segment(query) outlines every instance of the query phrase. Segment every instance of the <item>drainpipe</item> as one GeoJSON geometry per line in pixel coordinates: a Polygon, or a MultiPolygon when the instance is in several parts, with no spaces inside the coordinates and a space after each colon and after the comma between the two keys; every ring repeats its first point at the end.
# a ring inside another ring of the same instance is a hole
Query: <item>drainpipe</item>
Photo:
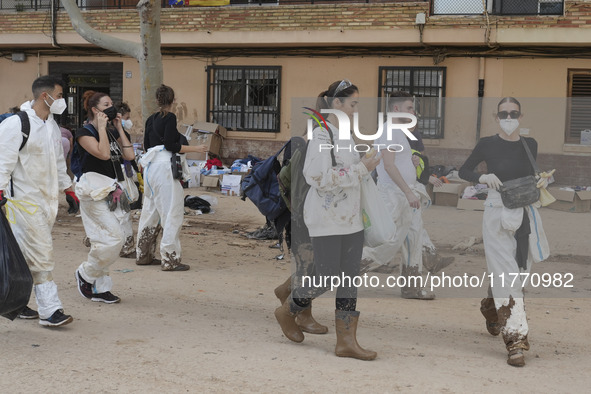
{"type": "Polygon", "coordinates": [[[56,0],[51,0],[50,7],[51,5],[51,43],[52,47],[59,47],[59,43],[58,45],[56,38],[57,22],[57,12],[59,1],[57,3],[56,0]]]}
{"type": "Polygon", "coordinates": [[[481,57],[479,59],[479,68],[478,91],[478,103],[476,133],[476,142],[479,142],[481,133],[482,113],[482,109],[484,93],[484,86],[485,82],[484,78],[485,68],[485,58],[481,57]]]}

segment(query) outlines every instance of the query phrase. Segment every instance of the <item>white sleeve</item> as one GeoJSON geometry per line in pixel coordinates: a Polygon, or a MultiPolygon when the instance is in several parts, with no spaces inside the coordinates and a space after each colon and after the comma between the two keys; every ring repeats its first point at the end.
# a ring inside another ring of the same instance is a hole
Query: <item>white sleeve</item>
{"type": "Polygon", "coordinates": [[[57,144],[53,146],[57,146],[56,153],[57,168],[58,174],[58,178],[59,190],[62,191],[68,188],[72,185],[72,180],[67,173],[67,165],[64,156],[61,132],[56,123],[56,127],[54,128],[54,139],[57,134],[57,144]],[[55,131],[57,129],[57,133],[55,131]]]}
{"type": "Polygon", "coordinates": [[[18,161],[19,149],[23,139],[21,131],[21,122],[19,116],[13,115],[0,123],[0,152],[2,152],[0,155],[0,190],[7,191],[12,173],[18,161]]]}
{"type": "Polygon", "coordinates": [[[359,185],[362,177],[369,174],[364,164],[360,162],[352,165],[348,168],[333,167],[332,162],[331,154],[328,147],[331,143],[329,133],[325,130],[318,128],[313,131],[313,139],[309,141],[303,172],[305,178],[308,184],[317,189],[324,192],[334,190],[339,188],[354,187],[359,185]]]}

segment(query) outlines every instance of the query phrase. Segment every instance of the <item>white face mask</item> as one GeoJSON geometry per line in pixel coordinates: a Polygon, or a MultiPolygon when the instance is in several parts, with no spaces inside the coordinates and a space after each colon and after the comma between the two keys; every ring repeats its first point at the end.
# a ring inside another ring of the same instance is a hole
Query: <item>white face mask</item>
{"type": "Polygon", "coordinates": [[[57,100],[53,99],[53,97],[52,96],[48,94],[49,97],[53,100],[54,100],[52,104],[50,105],[49,105],[46,100],[45,102],[49,107],[50,112],[54,114],[62,114],[67,107],[67,105],[64,98],[61,98],[57,100]]]}
{"type": "Polygon", "coordinates": [[[128,131],[132,129],[133,125],[133,123],[131,119],[126,119],[128,120],[122,120],[122,125],[124,129],[128,131]]]}
{"type": "Polygon", "coordinates": [[[509,119],[502,119],[499,121],[501,129],[508,135],[510,136],[519,126],[519,120],[517,119],[513,119],[507,118],[509,119]]]}

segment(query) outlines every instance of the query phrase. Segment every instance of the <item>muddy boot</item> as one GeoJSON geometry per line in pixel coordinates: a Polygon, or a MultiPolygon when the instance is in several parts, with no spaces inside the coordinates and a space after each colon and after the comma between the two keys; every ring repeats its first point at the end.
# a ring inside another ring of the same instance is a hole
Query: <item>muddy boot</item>
{"type": "Polygon", "coordinates": [[[292,341],[297,342],[302,342],[304,339],[304,334],[296,322],[296,317],[297,313],[304,309],[295,304],[289,297],[282,305],[275,310],[274,314],[285,336],[292,341]]]}
{"type": "Polygon", "coordinates": [[[289,296],[291,291],[291,276],[289,276],[287,280],[283,283],[277,287],[275,288],[274,293],[279,300],[282,305],[289,296]]]}
{"type": "Polygon", "coordinates": [[[335,349],[335,354],[340,357],[349,357],[364,360],[374,360],[377,356],[376,352],[364,349],[358,344],[356,337],[357,328],[359,315],[359,311],[347,311],[335,310],[335,323],[337,342],[335,349]]]}
{"type": "Polygon", "coordinates": [[[322,325],[315,320],[311,312],[312,307],[310,304],[310,307],[302,311],[298,314],[296,318],[296,322],[302,331],[312,334],[326,334],[328,331],[328,327],[322,325]]]}
{"type": "MultiPolygon", "coordinates": [[[[302,331],[313,334],[324,334],[328,332],[328,327],[322,325],[317,322],[313,317],[311,313],[311,304],[310,308],[302,310],[296,317],[296,322],[302,331]]],[[[291,275],[287,280],[276,288],[275,288],[274,292],[276,296],[280,301],[283,304],[290,294],[291,290],[291,275]]]]}
{"type": "Polygon", "coordinates": [[[482,314],[486,320],[486,328],[489,333],[494,336],[498,336],[500,334],[502,326],[498,321],[498,316],[496,308],[494,302],[494,298],[485,298],[481,300],[481,305],[480,310],[482,314]]]}
{"type": "Polygon", "coordinates": [[[445,268],[453,263],[456,258],[452,256],[448,257],[442,257],[436,252],[427,251],[423,251],[423,266],[426,270],[432,274],[435,274],[441,271],[445,268]]]}
{"type": "Polygon", "coordinates": [[[527,337],[523,339],[507,345],[508,354],[507,363],[512,366],[517,367],[523,367],[525,364],[524,350],[525,351],[529,350],[530,347],[528,342],[527,337]]]}
{"type": "Polygon", "coordinates": [[[432,300],[435,298],[434,292],[420,286],[421,282],[420,278],[421,274],[419,272],[417,267],[402,266],[401,275],[406,278],[406,286],[401,288],[401,297],[407,299],[432,300]]]}

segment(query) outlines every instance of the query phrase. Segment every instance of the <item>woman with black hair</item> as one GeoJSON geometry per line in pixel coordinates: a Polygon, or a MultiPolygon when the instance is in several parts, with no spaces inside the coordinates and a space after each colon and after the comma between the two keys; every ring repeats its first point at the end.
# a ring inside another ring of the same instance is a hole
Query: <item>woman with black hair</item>
{"type": "MultiPolygon", "coordinates": [[[[530,272],[532,262],[544,261],[550,253],[538,210],[539,202],[522,207],[510,209],[505,206],[499,191],[504,182],[528,176],[537,176],[528,156],[528,148],[534,160],[537,155],[537,141],[532,138],[521,138],[517,129],[522,118],[521,105],[514,97],[505,97],[499,102],[495,119],[501,128],[498,134],[481,139],[459,171],[460,177],[474,183],[487,184],[489,188],[484,210],[482,230],[487,268],[492,277],[488,298],[483,299],[481,303],[481,311],[486,320],[486,327],[489,333],[494,336],[502,334],[508,353],[507,364],[518,367],[525,365],[523,350],[529,350],[527,318],[525,312],[523,295],[524,277],[519,274],[530,272]],[[482,162],[486,162],[487,173],[482,175],[473,170],[482,162]]],[[[540,178],[537,187],[547,187],[547,178],[540,178]]]]}
{"type": "MultiPolygon", "coordinates": [[[[363,178],[369,175],[379,162],[379,158],[361,157],[353,148],[353,139],[338,141],[338,121],[336,115],[332,114],[327,118],[327,126],[319,127],[313,130],[313,138],[309,141],[303,171],[307,183],[311,186],[306,196],[304,204],[304,221],[308,229],[312,243],[315,269],[317,278],[348,276],[352,278],[359,274],[364,238],[364,229],[360,205],[361,197],[360,186],[363,178]],[[323,149],[327,144],[333,145],[332,149],[323,149]]],[[[337,356],[369,360],[374,360],[378,353],[363,348],[357,343],[356,334],[359,313],[356,309],[357,297],[357,288],[351,284],[337,287],[335,321],[337,340],[335,351],[337,356]]],[[[275,316],[285,336],[295,342],[303,342],[304,336],[296,321],[297,315],[310,306],[312,300],[328,290],[326,286],[313,287],[302,282],[302,287],[294,287],[282,306],[276,309],[275,316]]],[[[317,100],[317,110],[332,109],[343,111],[351,120],[356,110],[359,98],[358,88],[347,80],[333,82],[328,89],[320,93],[317,100]]]]}
{"type": "MultiPolygon", "coordinates": [[[[207,145],[192,146],[188,145],[186,139],[177,129],[177,117],[171,110],[175,100],[174,89],[162,84],[156,91],[156,99],[160,110],[149,117],[146,123],[144,139],[144,148],[146,152],[140,160],[140,164],[143,168],[144,188],[143,206],[139,222],[136,249],[136,264],[145,265],[160,263],[163,271],[187,271],[191,266],[181,263],[181,254],[180,233],[184,212],[184,195],[180,179],[173,177],[171,159],[178,157],[180,166],[184,162],[183,168],[187,169],[184,153],[193,152],[203,153],[207,151],[207,145]],[[156,240],[161,228],[163,233],[160,245],[161,261],[154,259],[156,240]]],[[[182,177],[189,177],[182,170],[182,177]]]]}

